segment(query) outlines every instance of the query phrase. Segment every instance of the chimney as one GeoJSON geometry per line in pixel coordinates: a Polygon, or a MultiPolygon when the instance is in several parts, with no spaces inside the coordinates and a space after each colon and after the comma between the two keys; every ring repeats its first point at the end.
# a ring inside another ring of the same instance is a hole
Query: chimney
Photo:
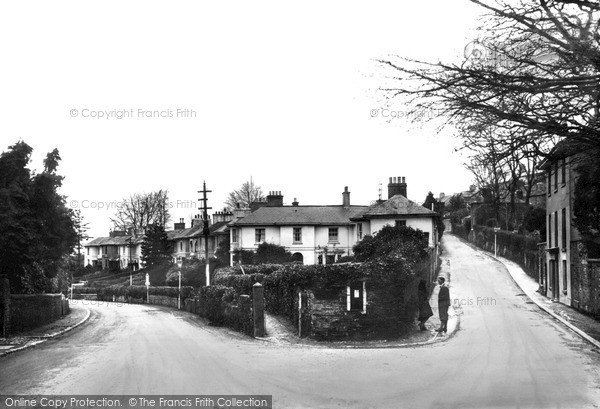
{"type": "Polygon", "coordinates": [[[299,201],[298,203],[297,198],[294,198],[294,201],[292,202],[292,206],[296,207],[299,206],[299,201]]]}
{"type": "Polygon", "coordinates": [[[343,198],[343,206],[346,207],[350,207],[350,193],[347,186],[346,185],[343,194],[342,192],[343,198]]]}
{"type": "Polygon", "coordinates": [[[283,196],[280,191],[270,191],[268,196],[267,194],[267,206],[270,207],[279,207],[283,206],[283,196]]]}
{"type": "Polygon", "coordinates": [[[228,211],[224,208],[223,211],[219,211],[213,214],[213,223],[226,222],[232,221],[233,219],[233,213],[228,211]]]}
{"type": "Polygon", "coordinates": [[[406,181],[405,177],[390,177],[388,187],[388,199],[389,199],[398,194],[407,197],[407,188],[406,181]]]}
{"type": "Polygon", "coordinates": [[[183,218],[180,218],[179,221],[179,223],[174,223],[174,230],[180,230],[185,229],[185,223],[183,218]]]}

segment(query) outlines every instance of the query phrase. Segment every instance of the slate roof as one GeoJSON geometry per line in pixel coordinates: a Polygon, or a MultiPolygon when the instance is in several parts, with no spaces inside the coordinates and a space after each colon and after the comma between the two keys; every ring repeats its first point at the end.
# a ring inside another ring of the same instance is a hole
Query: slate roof
{"type": "Polygon", "coordinates": [[[410,200],[403,196],[398,194],[387,200],[380,203],[376,203],[371,206],[352,220],[366,219],[390,216],[433,216],[437,214],[437,213],[422,206],[410,200]]]}
{"type": "MultiPolygon", "coordinates": [[[[174,240],[199,237],[203,235],[203,227],[201,224],[190,228],[165,231],[169,240],[174,240]]],[[[84,245],[84,247],[89,246],[124,245],[128,245],[130,236],[118,236],[116,237],[102,237],[96,238],[84,245]]],[[[209,226],[209,230],[211,235],[214,233],[222,233],[222,228],[230,222],[218,222],[209,226]]],[[[143,241],[144,236],[136,236],[132,241],[132,243],[137,244],[143,241]]]]}
{"type": "Polygon", "coordinates": [[[98,237],[83,245],[85,247],[92,246],[96,246],[117,245],[119,246],[124,245],[129,245],[129,239],[132,238],[131,244],[140,244],[143,240],[143,236],[136,236],[138,237],[133,236],[125,235],[127,236],[107,237],[98,237]]]}
{"type": "Polygon", "coordinates": [[[231,226],[257,226],[280,225],[347,225],[351,224],[350,219],[357,216],[368,208],[367,206],[292,206],[270,207],[266,206],[260,208],[244,217],[229,224],[231,226]]]}

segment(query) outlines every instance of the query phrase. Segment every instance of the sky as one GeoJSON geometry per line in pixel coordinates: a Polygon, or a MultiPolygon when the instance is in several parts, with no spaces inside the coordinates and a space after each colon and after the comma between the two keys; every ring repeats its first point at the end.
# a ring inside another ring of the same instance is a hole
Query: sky
{"type": "Polygon", "coordinates": [[[407,119],[401,102],[385,106],[379,89],[393,73],[381,67],[375,60],[399,55],[429,61],[462,61],[466,45],[475,38],[479,9],[467,0],[434,0],[426,2],[283,1],[126,1],[2,2],[0,11],[0,151],[22,139],[34,149],[30,168],[42,171],[44,154],[58,147],[62,160],[57,171],[66,178],[60,192],[67,196],[67,206],[80,209],[93,237],[108,235],[116,203],[131,194],[168,189],[173,221],[196,214],[201,183],[206,180],[212,211],[222,209],[228,193],[251,178],[265,191],[281,191],[287,205],[296,198],[302,204],[341,204],[344,187],[349,186],[352,204],[368,204],[377,199],[380,182],[386,199],[388,177],[406,176],[409,199],[423,203],[428,191],[448,194],[467,189],[473,177],[463,168],[464,157],[454,151],[457,144],[450,128],[438,133],[434,124],[414,125],[407,119]]]}

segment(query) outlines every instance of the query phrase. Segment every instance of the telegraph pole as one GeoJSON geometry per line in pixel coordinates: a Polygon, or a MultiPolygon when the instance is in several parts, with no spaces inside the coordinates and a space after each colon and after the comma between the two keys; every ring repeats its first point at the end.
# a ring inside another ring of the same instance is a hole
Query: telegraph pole
{"type": "Polygon", "coordinates": [[[197,200],[204,202],[203,203],[201,209],[203,213],[203,233],[205,240],[205,268],[206,282],[206,286],[210,286],[210,275],[209,264],[210,266],[209,257],[209,242],[208,244],[209,236],[209,232],[208,209],[213,209],[207,206],[207,193],[213,192],[206,189],[206,183],[204,180],[203,185],[203,190],[197,193],[203,193],[203,198],[197,200]]]}

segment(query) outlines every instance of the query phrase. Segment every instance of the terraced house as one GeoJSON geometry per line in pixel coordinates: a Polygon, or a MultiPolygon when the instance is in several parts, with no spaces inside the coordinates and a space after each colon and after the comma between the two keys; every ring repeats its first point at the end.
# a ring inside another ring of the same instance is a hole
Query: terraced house
{"type": "Polygon", "coordinates": [[[308,264],[328,264],[333,263],[343,256],[352,255],[352,247],[366,235],[375,233],[386,225],[406,225],[423,231],[428,237],[430,247],[437,252],[438,240],[435,218],[438,214],[407,199],[407,185],[404,177],[392,177],[388,186],[388,200],[377,200],[371,206],[351,205],[348,187],[343,190],[341,204],[336,205],[302,206],[295,199],[289,207],[284,205],[282,192],[270,192],[265,203],[254,204],[250,215],[229,224],[232,255],[231,261],[233,265],[233,251],[238,250],[255,251],[260,243],[267,242],[283,246],[292,253],[293,259],[308,264]]]}
{"type": "Polygon", "coordinates": [[[541,292],[554,301],[560,302],[589,313],[600,314],[600,259],[583,244],[581,235],[574,224],[574,213],[575,185],[578,175],[576,169],[578,161],[578,153],[560,142],[552,152],[550,158],[542,162],[540,167],[545,171],[547,184],[546,213],[546,239],[544,257],[541,261],[540,266],[539,282],[541,292]]]}

